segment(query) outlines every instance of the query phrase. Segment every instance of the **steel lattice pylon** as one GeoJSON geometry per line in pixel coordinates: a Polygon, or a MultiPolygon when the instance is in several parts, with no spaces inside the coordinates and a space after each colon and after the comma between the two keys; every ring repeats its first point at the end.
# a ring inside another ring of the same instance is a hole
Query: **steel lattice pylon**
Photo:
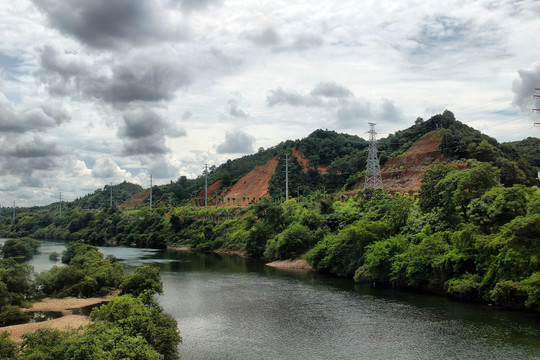
{"type": "Polygon", "coordinates": [[[383,188],[383,184],[379,161],[377,154],[376,137],[376,133],[374,129],[375,123],[368,123],[371,127],[368,133],[370,134],[369,143],[368,157],[366,167],[366,171],[364,185],[364,189],[371,188],[383,188]]]}

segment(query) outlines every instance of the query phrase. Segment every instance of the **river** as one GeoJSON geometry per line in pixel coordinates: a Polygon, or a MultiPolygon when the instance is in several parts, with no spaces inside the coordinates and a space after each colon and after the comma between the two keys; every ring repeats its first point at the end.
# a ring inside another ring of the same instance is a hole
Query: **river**
{"type": "MultiPolygon", "coordinates": [[[[442,297],[387,289],[375,289],[369,286],[305,271],[288,271],[271,268],[257,260],[225,255],[117,247],[100,249],[106,254],[111,254],[121,259],[128,272],[143,264],[153,264],[160,268],[165,290],[159,301],[166,311],[177,319],[183,342],[179,348],[181,359],[187,359],[540,359],[540,317],[535,314],[507,310],[483,305],[463,303],[442,297]]],[[[28,262],[38,271],[44,271],[56,263],[47,256],[54,251],[62,252],[62,243],[43,242],[41,252],[28,262]]]]}

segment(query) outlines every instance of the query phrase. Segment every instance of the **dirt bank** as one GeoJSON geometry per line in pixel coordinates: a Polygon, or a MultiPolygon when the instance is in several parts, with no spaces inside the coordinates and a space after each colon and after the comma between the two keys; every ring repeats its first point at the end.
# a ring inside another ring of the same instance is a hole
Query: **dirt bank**
{"type": "Polygon", "coordinates": [[[175,246],[167,245],[167,250],[184,251],[191,251],[195,249],[188,246],[175,246]]]}
{"type": "Polygon", "coordinates": [[[5,327],[0,327],[0,331],[9,331],[11,339],[18,342],[23,334],[28,332],[32,332],[42,328],[48,328],[61,330],[76,329],[90,323],[88,317],[83,315],[74,315],[72,310],[80,309],[89,306],[109,302],[110,296],[102,298],[92,298],[82,299],[70,297],[61,299],[47,298],[38,303],[34,303],[31,308],[21,310],[25,312],[33,312],[37,311],[44,312],[60,312],[63,316],[59,318],[41,322],[7,326],[5,327]]]}
{"type": "Polygon", "coordinates": [[[296,269],[309,270],[313,270],[311,266],[304,260],[303,260],[298,259],[294,260],[274,261],[266,264],[267,266],[284,269],[296,269]]]}

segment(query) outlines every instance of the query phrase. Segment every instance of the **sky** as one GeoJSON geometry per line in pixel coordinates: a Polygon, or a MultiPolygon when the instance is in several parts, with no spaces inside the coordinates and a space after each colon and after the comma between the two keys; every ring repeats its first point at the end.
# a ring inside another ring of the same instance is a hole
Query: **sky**
{"type": "Polygon", "coordinates": [[[303,1],[187,0],[3,0],[0,4],[0,207],[43,205],[63,200],[71,201],[112,183],[133,182],[149,188],[151,173],[154,184],[165,184],[184,176],[191,178],[202,175],[205,163],[214,166],[290,139],[300,139],[321,128],[367,137],[368,122],[375,122],[379,138],[411,126],[418,117],[426,119],[447,109],[454,113],[457,119],[503,142],[540,136],[540,113],[532,110],[540,107],[540,65],[540,2],[535,0],[483,1],[419,1],[307,0],[303,1]]]}

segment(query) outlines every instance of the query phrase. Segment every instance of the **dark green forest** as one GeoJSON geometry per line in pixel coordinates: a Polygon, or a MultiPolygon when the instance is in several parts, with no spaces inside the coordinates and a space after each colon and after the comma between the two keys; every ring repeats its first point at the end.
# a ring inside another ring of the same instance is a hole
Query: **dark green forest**
{"type": "Polygon", "coordinates": [[[451,112],[447,111],[426,121],[418,118],[413,126],[379,141],[380,162],[401,154],[423,135],[434,130],[441,131],[441,150],[451,161],[434,164],[425,172],[420,192],[413,195],[388,194],[374,189],[357,191],[355,195],[346,195],[343,189],[354,188],[362,177],[367,155],[367,142],[357,137],[325,130],[316,131],[304,139],[286,142],[243,158],[229,161],[209,171],[209,183],[221,179],[223,188],[229,186],[254,167],[276,156],[281,158],[278,169],[283,165],[283,154],[294,147],[303,152],[310,161],[310,166],[327,165],[329,170],[323,175],[311,169],[306,174],[294,159],[290,162],[291,200],[283,202],[280,195],[283,189],[283,172],[278,170],[270,182],[271,196],[246,206],[195,206],[188,201],[202,189],[205,177],[190,180],[185,178],[153,189],[157,205],[150,209],[145,201],[132,209],[108,204],[106,188],[77,201],[81,204],[98,203],[101,210],[90,210],[82,205],[67,207],[60,217],[57,210],[41,211],[20,209],[14,221],[9,217],[0,218],[0,233],[3,237],[80,241],[93,245],[119,245],[160,248],[172,245],[188,246],[200,251],[233,250],[269,260],[304,258],[317,271],[391,287],[421,290],[462,299],[536,311],[540,311],[540,192],[534,164],[538,153],[533,151],[528,139],[521,145],[507,143],[503,144],[455,120],[451,112]],[[454,167],[452,160],[459,160],[465,167],[454,167]]]}

